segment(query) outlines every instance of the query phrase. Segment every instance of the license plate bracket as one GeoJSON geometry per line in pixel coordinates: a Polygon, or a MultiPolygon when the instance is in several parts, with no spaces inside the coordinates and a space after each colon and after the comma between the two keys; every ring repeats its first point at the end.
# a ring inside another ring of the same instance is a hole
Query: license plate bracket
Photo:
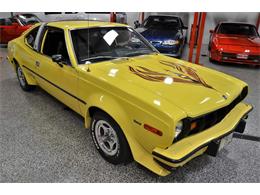
{"type": "Polygon", "coordinates": [[[232,141],[233,133],[230,133],[230,134],[222,138],[215,141],[211,142],[208,146],[206,153],[211,156],[217,156],[217,153],[221,150],[232,141]]]}
{"type": "Polygon", "coordinates": [[[220,151],[227,145],[232,142],[233,134],[233,133],[230,134],[222,138],[219,143],[218,151],[220,151]]]}

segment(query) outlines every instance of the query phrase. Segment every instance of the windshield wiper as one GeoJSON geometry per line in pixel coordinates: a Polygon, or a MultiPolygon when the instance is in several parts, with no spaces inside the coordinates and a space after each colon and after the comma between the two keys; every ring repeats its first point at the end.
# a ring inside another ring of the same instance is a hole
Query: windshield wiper
{"type": "Polygon", "coordinates": [[[106,58],[110,59],[113,59],[118,57],[108,56],[96,56],[94,57],[86,58],[81,61],[89,61],[99,59],[108,59],[106,58]]]}
{"type": "Polygon", "coordinates": [[[136,52],[132,52],[126,55],[126,57],[132,57],[142,55],[154,53],[156,52],[149,52],[151,51],[147,52],[142,52],[138,51],[136,52]]]}
{"type": "Polygon", "coordinates": [[[96,60],[109,59],[107,60],[112,59],[117,59],[126,58],[128,57],[125,57],[121,56],[123,57],[117,56],[119,57],[111,56],[95,56],[97,57],[92,57],[84,59],[81,61],[85,61],[85,65],[88,61],[88,63],[93,63],[90,61],[94,60],[94,61],[96,60]]]}

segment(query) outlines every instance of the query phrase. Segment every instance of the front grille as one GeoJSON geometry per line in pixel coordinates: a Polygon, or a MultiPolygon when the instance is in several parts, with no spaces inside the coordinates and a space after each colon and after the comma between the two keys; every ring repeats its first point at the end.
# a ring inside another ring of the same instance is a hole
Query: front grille
{"type": "Polygon", "coordinates": [[[232,53],[224,53],[223,51],[222,55],[222,59],[223,58],[236,59],[236,54],[232,53]]]}
{"type": "Polygon", "coordinates": [[[239,96],[228,105],[224,107],[204,115],[194,118],[187,118],[184,120],[185,126],[184,124],[184,129],[180,136],[179,136],[178,140],[190,135],[198,133],[207,129],[215,125],[224,119],[225,116],[240,102],[247,96],[248,91],[248,87],[244,87],[239,96]],[[196,122],[197,126],[193,129],[191,131],[191,124],[193,123],[196,122]]]}

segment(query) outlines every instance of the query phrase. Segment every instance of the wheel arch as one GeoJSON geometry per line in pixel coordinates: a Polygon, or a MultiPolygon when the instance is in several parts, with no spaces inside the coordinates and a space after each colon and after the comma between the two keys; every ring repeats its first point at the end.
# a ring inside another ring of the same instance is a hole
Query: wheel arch
{"type": "Polygon", "coordinates": [[[88,128],[90,127],[91,120],[95,112],[100,111],[105,113],[111,117],[119,126],[121,128],[130,148],[133,157],[136,161],[140,161],[138,159],[146,153],[147,153],[145,149],[139,144],[135,138],[135,136],[132,125],[130,116],[127,114],[126,109],[128,108],[122,106],[117,100],[109,95],[107,95],[95,94],[90,97],[87,102],[87,105],[85,113],[85,127],[88,128]]]}
{"type": "Polygon", "coordinates": [[[29,85],[37,85],[36,81],[31,74],[31,73],[28,72],[18,61],[16,57],[13,57],[12,61],[11,59],[12,65],[15,71],[16,71],[17,66],[20,66],[22,68],[24,76],[25,76],[26,80],[27,81],[29,85]]]}
{"type": "Polygon", "coordinates": [[[119,126],[121,128],[130,148],[131,153],[134,160],[152,171],[160,175],[166,175],[170,173],[154,161],[152,155],[139,143],[135,137],[134,129],[133,128],[131,116],[128,115],[126,110],[127,108],[126,106],[122,106],[119,101],[109,95],[103,96],[103,94],[96,94],[88,98],[85,113],[85,124],[86,128],[90,127],[91,118],[96,111],[101,111],[109,115],[119,126]]]}

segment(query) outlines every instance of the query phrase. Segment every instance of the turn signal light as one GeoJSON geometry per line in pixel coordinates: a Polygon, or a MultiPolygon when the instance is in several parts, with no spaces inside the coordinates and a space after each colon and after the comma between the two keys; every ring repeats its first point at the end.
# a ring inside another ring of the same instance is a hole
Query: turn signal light
{"type": "Polygon", "coordinates": [[[160,136],[164,135],[163,134],[161,131],[149,125],[145,124],[144,123],[144,128],[149,131],[160,136]]]}
{"type": "Polygon", "coordinates": [[[196,122],[192,122],[194,123],[191,123],[191,126],[190,130],[192,130],[196,128],[197,127],[197,123],[196,122]]]}

